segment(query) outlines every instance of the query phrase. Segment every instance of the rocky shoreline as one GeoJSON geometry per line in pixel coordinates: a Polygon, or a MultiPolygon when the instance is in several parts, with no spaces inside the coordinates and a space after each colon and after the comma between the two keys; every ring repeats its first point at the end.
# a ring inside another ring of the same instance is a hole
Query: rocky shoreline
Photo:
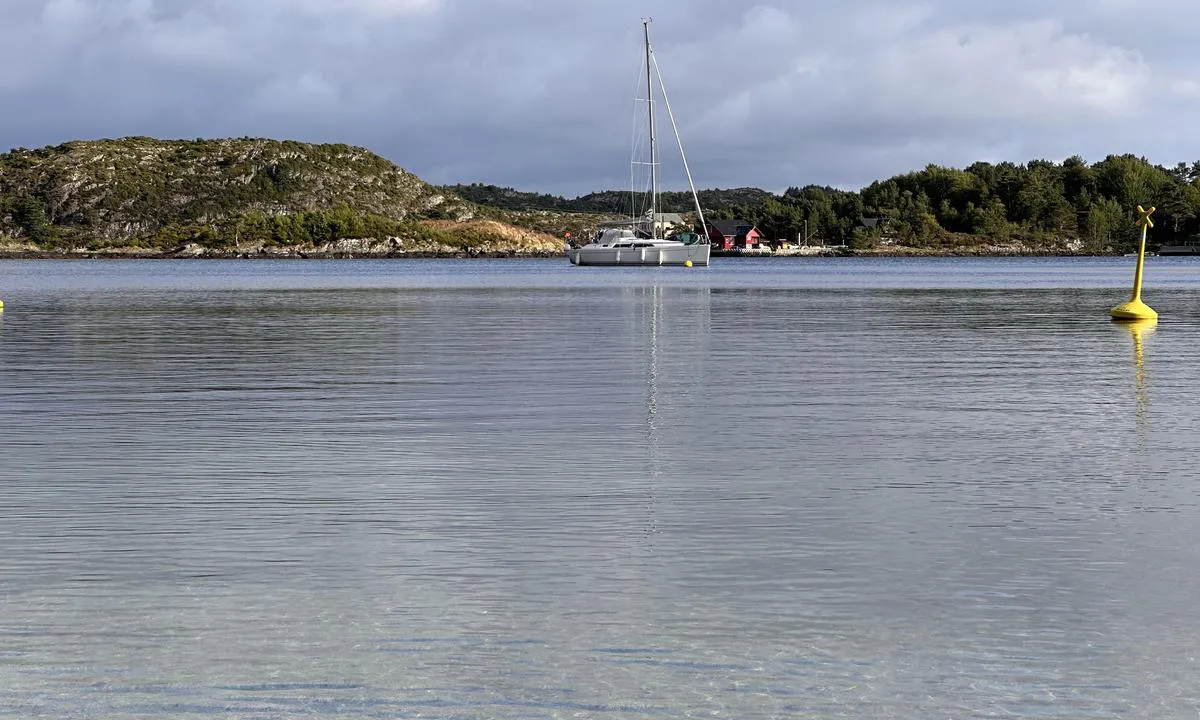
{"type": "Polygon", "coordinates": [[[949,248],[923,248],[899,246],[894,247],[857,249],[845,248],[823,248],[801,252],[790,250],[767,252],[714,251],[711,257],[736,258],[769,257],[773,258],[792,257],[942,257],[948,258],[961,257],[1077,257],[1118,256],[1123,253],[1065,249],[1043,249],[988,246],[949,248]]]}
{"type": "MultiPolygon", "coordinates": [[[[544,259],[565,258],[565,252],[513,251],[425,251],[374,253],[329,252],[279,249],[253,253],[222,250],[211,250],[200,253],[138,249],[92,250],[84,249],[59,250],[25,249],[20,250],[0,249],[0,260],[66,260],[99,259],[126,260],[134,259],[155,260],[191,259],[200,260],[343,260],[360,259],[544,259]]],[[[1029,252],[989,251],[985,249],[958,250],[947,252],[911,248],[904,251],[843,250],[839,252],[754,254],[725,252],[712,254],[713,258],[735,260],[745,258],[842,258],[867,257],[884,258],[1052,257],[1114,257],[1121,253],[1033,251],[1029,252]]]]}
{"type": "Polygon", "coordinates": [[[190,243],[182,246],[167,249],[121,246],[97,248],[75,247],[49,249],[30,244],[0,244],[0,259],[260,259],[264,260],[345,259],[374,259],[397,258],[424,259],[513,258],[547,258],[564,256],[561,250],[542,247],[504,247],[489,243],[476,247],[455,247],[446,245],[408,248],[394,241],[359,240],[355,241],[341,241],[318,246],[280,246],[262,245],[227,248],[212,248],[190,243]]]}
{"type": "MultiPolygon", "coordinates": [[[[479,248],[440,246],[407,249],[395,243],[375,241],[341,241],[317,247],[287,246],[261,246],[226,248],[211,248],[190,244],[168,249],[125,247],[88,248],[84,247],[48,249],[29,244],[0,244],[0,259],[236,259],[259,260],[352,259],[492,259],[561,258],[566,255],[562,249],[530,248],[505,248],[492,243],[479,248]]],[[[1076,248],[1032,248],[1021,245],[989,245],[928,248],[889,245],[863,249],[815,246],[745,251],[713,251],[712,257],[721,259],[823,257],[1076,257],[1121,255],[1116,252],[1099,252],[1076,248]]]]}
{"type": "Polygon", "coordinates": [[[464,251],[444,252],[424,251],[381,253],[352,253],[309,251],[270,250],[259,253],[251,253],[217,250],[195,253],[138,249],[122,250],[0,250],[0,260],[55,260],[102,259],[125,260],[132,259],[155,260],[190,259],[203,260],[304,260],[327,259],[504,259],[565,257],[565,253],[532,252],[464,251]]]}

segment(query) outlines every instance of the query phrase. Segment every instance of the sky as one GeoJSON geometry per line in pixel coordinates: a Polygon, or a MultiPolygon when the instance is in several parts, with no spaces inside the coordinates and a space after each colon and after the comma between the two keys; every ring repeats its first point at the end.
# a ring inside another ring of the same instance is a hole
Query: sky
{"type": "MultiPolygon", "coordinates": [[[[638,102],[643,17],[651,16],[654,51],[698,188],[760,187],[774,192],[811,183],[852,189],[933,163],[961,168],[975,161],[1082,158],[1090,162],[1127,151],[1167,165],[1200,159],[1200,5],[1189,0],[805,0],[770,2],[747,0],[3,0],[0,52],[0,149],[134,135],[176,138],[252,136],[364,145],[432,183],[488,183],[569,196],[630,186],[631,144],[645,104],[638,102]]],[[[664,188],[686,188],[668,124],[660,124],[664,188]]]]}

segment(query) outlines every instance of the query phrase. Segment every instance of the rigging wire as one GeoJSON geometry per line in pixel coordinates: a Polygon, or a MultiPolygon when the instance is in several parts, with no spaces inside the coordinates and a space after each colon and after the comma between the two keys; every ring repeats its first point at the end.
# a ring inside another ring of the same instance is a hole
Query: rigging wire
{"type": "Polygon", "coordinates": [[[655,57],[651,54],[651,61],[654,66],[655,73],[659,81],[659,87],[663,95],[663,99],[677,143],[678,148],[689,186],[694,200],[699,222],[703,231],[703,235],[706,239],[708,235],[707,227],[687,162],[682,143],[674,116],[670,105],[657,61],[655,57]]]}

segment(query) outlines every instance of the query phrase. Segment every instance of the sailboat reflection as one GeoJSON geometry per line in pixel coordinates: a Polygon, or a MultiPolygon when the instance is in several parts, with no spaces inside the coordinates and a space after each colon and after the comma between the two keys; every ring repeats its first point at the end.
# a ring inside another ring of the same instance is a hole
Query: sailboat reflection
{"type": "Polygon", "coordinates": [[[664,483],[669,483],[669,468],[680,453],[691,451],[690,445],[680,443],[680,433],[695,434],[702,430],[691,425],[700,421],[701,416],[688,409],[694,405],[707,382],[704,359],[708,352],[708,341],[711,331],[711,297],[709,288],[671,288],[656,284],[639,290],[646,337],[645,413],[644,417],[647,454],[647,536],[657,535],[659,494],[664,483]]]}
{"type": "Polygon", "coordinates": [[[644,533],[649,537],[659,534],[656,507],[658,503],[657,492],[662,473],[661,441],[658,423],[658,365],[659,355],[658,340],[663,309],[663,288],[656,285],[650,288],[649,307],[649,324],[648,361],[646,415],[648,450],[648,525],[644,533]]]}

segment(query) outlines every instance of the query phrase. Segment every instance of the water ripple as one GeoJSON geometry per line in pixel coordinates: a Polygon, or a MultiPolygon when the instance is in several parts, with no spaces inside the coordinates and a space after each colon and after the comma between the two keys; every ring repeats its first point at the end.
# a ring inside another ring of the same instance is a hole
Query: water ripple
{"type": "Polygon", "coordinates": [[[1194,717],[1200,708],[1194,648],[1200,643],[1198,511],[1194,390],[1200,378],[1200,264],[1157,262],[1154,304],[1164,315],[1156,332],[1136,336],[1103,318],[1128,264],[1093,260],[724,263],[701,272],[578,272],[559,263],[14,263],[3,266],[6,308],[0,330],[0,716],[105,718],[618,717],[1194,717]]]}

